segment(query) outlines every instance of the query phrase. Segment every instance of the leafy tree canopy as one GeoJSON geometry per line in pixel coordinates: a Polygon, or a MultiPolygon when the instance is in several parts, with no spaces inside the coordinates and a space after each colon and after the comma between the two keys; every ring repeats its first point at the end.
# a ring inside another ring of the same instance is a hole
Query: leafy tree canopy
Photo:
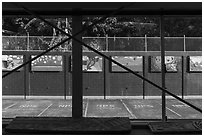
{"type": "MultiPolygon", "coordinates": [[[[155,37],[160,35],[160,25],[159,18],[153,17],[137,16],[139,17],[124,16],[110,17],[104,21],[99,23],[91,28],[87,29],[87,31],[83,33],[84,37],[88,36],[95,37],[103,37],[107,35],[113,37],[113,36],[118,37],[143,37],[146,35],[150,37],[155,37]]],[[[3,30],[14,32],[12,35],[26,35],[29,33],[30,36],[52,36],[57,34],[56,30],[40,20],[35,18],[19,17],[3,17],[3,30]]],[[[194,37],[198,37],[202,36],[202,17],[169,17],[164,20],[165,30],[165,36],[174,37],[179,37],[184,35],[194,37]]],[[[71,35],[71,25],[72,21],[71,18],[67,18],[47,18],[47,20],[57,26],[57,25],[62,29],[68,31],[71,35]]],[[[83,27],[87,27],[94,22],[100,19],[102,17],[89,17],[87,16],[83,18],[83,27]]]]}

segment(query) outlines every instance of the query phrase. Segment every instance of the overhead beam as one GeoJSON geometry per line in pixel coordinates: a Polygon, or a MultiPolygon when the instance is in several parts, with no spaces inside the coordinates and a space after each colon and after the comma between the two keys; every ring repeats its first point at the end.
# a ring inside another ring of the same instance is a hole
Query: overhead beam
{"type": "MultiPolygon", "coordinates": [[[[101,15],[108,14],[113,10],[105,10],[107,9],[101,10],[92,10],[88,9],[86,10],[81,10],[80,12],[69,10],[58,10],[57,12],[53,10],[36,10],[38,11],[33,10],[36,14],[46,16],[53,16],[57,15],[58,16],[81,15],[79,14],[88,15],[101,15]]],[[[145,9],[147,10],[138,10],[134,9],[136,10],[122,10],[124,11],[116,14],[117,15],[160,15],[161,13],[161,11],[159,10],[145,9]]],[[[164,13],[166,15],[189,15],[187,16],[194,15],[202,15],[202,10],[197,9],[195,10],[188,9],[182,10],[174,9],[176,10],[165,10],[164,13]]],[[[26,12],[22,10],[11,10],[4,9],[2,10],[2,14],[3,16],[7,16],[22,15],[28,16],[30,15],[26,12]]]]}
{"type": "MultiPolygon", "coordinates": [[[[63,10],[70,9],[68,10],[75,9],[79,9],[79,8],[83,10],[86,9],[95,9],[104,10],[108,9],[109,10],[113,10],[126,4],[128,2],[17,2],[21,5],[23,5],[25,6],[31,10],[54,10],[52,9],[58,10],[62,9],[63,10]]],[[[151,9],[156,9],[158,10],[162,8],[165,10],[182,10],[186,9],[197,10],[199,9],[202,10],[202,2],[130,2],[135,5],[127,9],[135,9],[139,10],[144,9],[146,10],[151,9]]],[[[4,2],[2,3],[3,9],[8,9],[12,10],[16,9],[20,9],[10,4],[14,2],[4,2]]]]}

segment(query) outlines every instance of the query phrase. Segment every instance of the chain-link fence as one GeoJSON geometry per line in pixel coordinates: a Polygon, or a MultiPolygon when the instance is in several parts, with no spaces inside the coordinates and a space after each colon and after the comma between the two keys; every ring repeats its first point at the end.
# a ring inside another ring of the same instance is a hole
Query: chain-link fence
{"type": "MultiPolygon", "coordinates": [[[[102,51],[160,51],[161,39],[160,37],[83,37],[82,40],[84,43],[92,47],[97,50],[102,51]]],[[[67,37],[63,37],[41,36],[3,36],[2,38],[3,50],[29,50],[27,51],[36,50],[46,50],[51,47],[55,45],[67,37]]],[[[201,51],[202,49],[202,38],[200,37],[187,37],[183,36],[185,37],[165,37],[164,41],[165,45],[165,50],[168,51],[201,51]]],[[[61,45],[55,49],[53,50],[56,51],[68,51],[72,50],[72,40],[69,40],[61,45]]],[[[89,51],[86,47],[82,47],[84,51],[89,51]]]]}

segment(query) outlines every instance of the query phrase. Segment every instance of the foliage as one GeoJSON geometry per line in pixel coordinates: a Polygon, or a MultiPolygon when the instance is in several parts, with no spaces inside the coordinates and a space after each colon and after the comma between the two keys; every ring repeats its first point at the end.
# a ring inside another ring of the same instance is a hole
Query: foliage
{"type": "MultiPolygon", "coordinates": [[[[97,24],[90,28],[90,27],[83,33],[83,37],[106,37],[104,36],[113,37],[144,37],[145,35],[148,37],[160,37],[160,21],[158,17],[142,16],[118,16],[116,17],[110,17],[103,21],[97,24]]],[[[29,48],[32,50],[45,50],[49,48],[66,38],[65,35],[51,27],[39,19],[35,18],[21,17],[3,17],[3,30],[7,30],[10,32],[15,32],[11,35],[20,36],[41,36],[37,38],[30,38],[29,48]]],[[[202,30],[201,17],[167,17],[164,22],[165,36],[172,37],[182,37],[186,34],[186,37],[198,37],[202,36],[202,30]]],[[[54,25],[70,34],[71,36],[72,29],[71,25],[72,21],[70,17],[66,17],[60,18],[53,17],[51,18],[46,18],[46,20],[50,22],[54,25]]],[[[104,40],[98,39],[93,39],[93,41],[83,41],[87,44],[94,47],[99,47],[99,50],[103,50],[106,44],[104,40]]],[[[9,45],[5,48],[16,50],[17,45],[19,45],[19,50],[27,48],[21,46],[26,44],[26,40],[23,40],[23,44],[18,42],[12,39],[11,43],[6,42],[2,45],[9,45]]],[[[94,22],[100,20],[102,17],[84,16],[82,24],[83,24],[83,28],[86,28],[94,22]]],[[[55,51],[71,50],[71,44],[72,46],[71,40],[59,46],[55,51]]],[[[128,43],[131,44],[133,43],[127,42],[121,45],[122,41],[113,48],[125,49],[129,50],[128,43]]],[[[114,45],[109,44],[109,47],[112,46],[114,45]]],[[[135,45],[134,41],[133,45],[135,45]]]]}
{"type": "MultiPolygon", "coordinates": [[[[151,37],[159,36],[160,30],[160,25],[159,18],[155,17],[143,16],[118,16],[116,17],[109,17],[104,21],[99,23],[88,29],[84,32],[83,36],[96,37],[103,37],[107,35],[113,37],[111,36],[122,37],[133,37],[137,36],[140,37],[144,37],[144,35],[151,37]]],[[[28,32],[30,36],[53,36],[54,32],[54,29],[45,23],[40,20],[35,18],[19,17],[14,18],[8,17],[3,17],[3,29],[11,31],[16,32],[16,35],[27,35],[28,32]]],[[[165,36],[173,37],[187,35],[185,36],[196,37],[201,36],[202,32],[202,24],[201,17],[167,17],[164,22],[165,28],[165,36]]],[[[47,20],[57,26],[58,23],[60,22],[62,29],[68,28],[71,33],[71,25],[72,21],[71,18],[47,18],[47,20]]],[[[94,17],[84,16],[83,19],[83,27],[86,27],[102,18],[100,17],[94,17]]]]}

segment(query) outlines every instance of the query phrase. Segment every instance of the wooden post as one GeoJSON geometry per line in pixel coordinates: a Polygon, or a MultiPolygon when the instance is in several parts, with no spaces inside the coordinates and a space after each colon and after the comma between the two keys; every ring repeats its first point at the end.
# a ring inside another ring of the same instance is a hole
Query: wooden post
{"type": "MultiPolygon", "coordinates": [[[[72,70],[73,74],[72,72],[72,117],[75,118],[81,118],[83,115],[83,94],[82,89],[83,91],[83,87],[82,80],[83,82],[82,73],[82,47],[80,43],[74,40],[73,39],[72,52],[72,59],[73,63],[72,70]]],[[[82,16],[80,15],[73,15],[72,18],[72,33],[73,35],[80,31],[82,28],[82,16]]],[[[82,41],[82,34],[80,34],[75,37],[75,38],[81,41],[82,41]]]]}

